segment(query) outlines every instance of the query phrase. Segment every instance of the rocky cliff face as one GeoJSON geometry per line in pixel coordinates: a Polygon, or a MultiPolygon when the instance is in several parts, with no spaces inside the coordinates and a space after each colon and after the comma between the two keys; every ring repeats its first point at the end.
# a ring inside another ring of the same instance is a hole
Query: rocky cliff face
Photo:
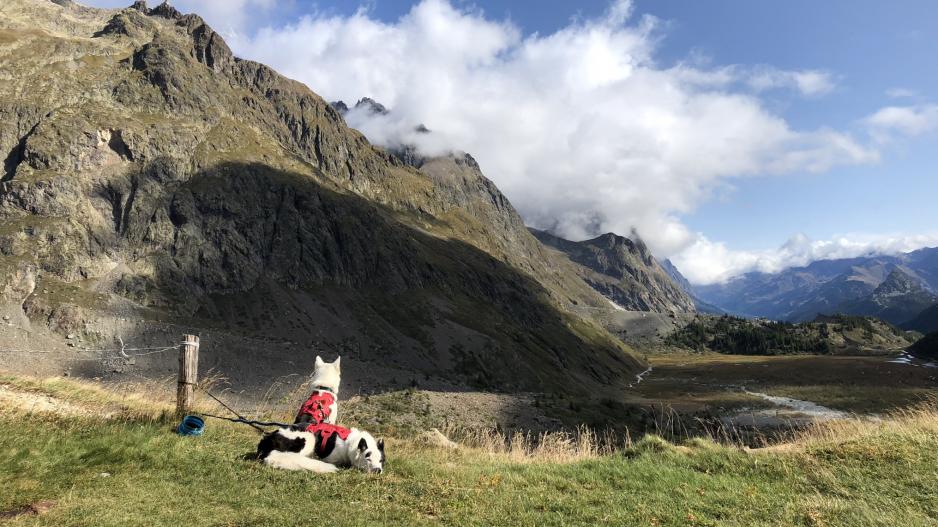
{"type": "Polygon", "coordinates": [[[5,157],[0,198],[0,269],[19,277],[1,284],[5,310],[28,315],[32,327],[79,333],[89,342],[104,341],[118,334],[152,341],[172,323],[226,343],[215,365],[241,384],[303,369],[315,356],[308,348],[349,353],[394,383],[416,377],[505,388],[586,390],[593,385],[613,388],[640,366],[623,345],[592,322],[572,314],[570,306],[603,306],[604,300],[552,256],[529,234],[515,210],[469,156],[457,155],[424,162],[419,171],[366,141],[335,109],[305,87],[260,64],[234,57],[222,38],[195,15],[183,15],[165,4],[151,10],[141,1],[124,10],[99,10],[41,0],[8,0],[0,24],[0,152],[5,157]],[[259,337],[267,343],[261,353],[254,344],[259,337]]]}
{"type": "Polygon", "coordinates": [[[535,236],[544,244],[562,253],[575,263],[577,273],[596,290],[618,306],[627,310],[663,312],[695,312],[694,300],[671,279],[639,238],[631,239],[609,233],[590,240],[575,242],[563,239],[542,231],[532,230],[535,236]]]}

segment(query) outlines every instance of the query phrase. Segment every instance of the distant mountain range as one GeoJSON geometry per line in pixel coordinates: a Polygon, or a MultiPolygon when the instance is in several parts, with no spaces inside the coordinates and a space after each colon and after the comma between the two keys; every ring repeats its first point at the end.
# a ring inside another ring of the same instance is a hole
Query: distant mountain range
{"type": "Polygon", "coordinates": [[[692,287],[692,293],[702,301],[738,315],[792,321],[811,321],[819,314],[840,313],[875,316],[894,324],[903,325],[913,320],[926,309],[938,303],[938,248],[927,248],[908,253],[892,256],[876,256],[817,261],[803,267],[792,268],[776,273],[749,273],[720,284],[692,287]]]}

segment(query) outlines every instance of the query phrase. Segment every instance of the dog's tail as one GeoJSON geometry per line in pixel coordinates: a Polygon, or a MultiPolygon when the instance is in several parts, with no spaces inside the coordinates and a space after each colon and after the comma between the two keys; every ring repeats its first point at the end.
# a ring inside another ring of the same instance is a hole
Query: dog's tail
{"type": "Polygon", "coordinates": [[[319,473],[332,473],[338,470],[335,465],[307,457],[295,452],[290,452],[272,451],[264,459],[264,463],[276,468],[287,470],[304,470],[319,473]]]}

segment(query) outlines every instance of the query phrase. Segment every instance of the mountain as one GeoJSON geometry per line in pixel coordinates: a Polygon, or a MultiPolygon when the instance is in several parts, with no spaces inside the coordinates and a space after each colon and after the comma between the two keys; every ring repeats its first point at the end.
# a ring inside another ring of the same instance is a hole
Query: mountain
{"type": "Polygon", "coordinates": [[[626,310],[664,312],[695,312],[694,302],[684,290],[674,283],[638,236],[629,239],[610,232],[593,239],[579,242],[569,241],[546,232],[530,229],[535,237],[545,245],[558,251],[575,263],[578,275],[600,293],[618,306],[626,310]]]}
{"type": "Polygon", "coordinates": [[[708,303],[702,300],[695,294],[693,285],[687,280],[679,270],[668,258],[659,263],[663,269],[677,286],[690,296],[694,304],[696,311],[703,313],[718,315],[726,314],[726,311],[714,305],[708,303]]]}
{"type": "Polygon", "coordinates": [[[875,318],[845,315],[821,316],[813,321],[796,323],[780,322],[761,319],[746,319],[729,316],[719,316],[699,315],[696,319],[666,336],[665,343],[675,347],[697,351],[707,351],[730,354],[754,355],[815,354],[861,354],[895,352],[907,348],[914,340],[913,336],[887,323],[875,318]]]}
{"type": "MultiPolygon", "coordinates": [[[[925,291],[932,294],[938,290],[938,247],[892,256],[876,256],[816,261],[806,266],[790,268],[777,273],[752,272],[722,283],[695,287],[694,292],[703,300],[734,314],[780,320],[803,321],[811,320],[820,313],[830,314],[852,308],[854,314],[869,314],[869,305],[851,304],[867,298],[898,268],[925,291]]],[[[893,297],[892,302],[896,305],[903,303],[918,306],[923,298],[918,293],[910,290],[908,298],[893,297]]],[[[902,322],[903,313],[888,311],[894,322],[902,322]]]]}
{"type": "MultiPolygon", "coordinates": [[[[422,162],[418,171],[348,128],[339,112],[305,86],[261,64],[233,56],[222,37],[195,15],[183,15],[167,4],[150,9],[144,1],[118,11],[43,0],[5,0],[0,23],[0,154],[5,158],[0,187],[0,311],[34,340],[49,332],[49,342],[81,348],[112,347],[117,338],[139,345],[173,345],[182,331],[202,334],[204,363],[240,388],[263,392],[277,378],[309,370],[316,353],[351,355],[348,365],[375,387],[398,386],[421,379],[451,386],[479,385],[491,388],[613,393],[644,367],[617,338],[573,309],[612,310],[607,301],[578,276],[572,263],[544,247],[526,229],[520,216],[469,155],[455,154],[422,162]]],[[[164,376],[174,357],[156,355],[138,360],[134,371],[164,376]]],[[[90,376],[109,376],[116,370],[88,362],[80,372],[90,376]]],[[[20,342],[4,330],[0,342],[20,342]]]]}
{"type": "Polygon", "coordinates": [[[903,328],[924,333],[938,332],[938,302],[934,305],[930,306],[902,325],[903,328]]]}
{"type": "Polygon", "coordinates": [[[907,274],[900,268],[893,269],[883,282],[870,294],[862,298],[845,302],[836,308],[836,312],[874,316],[894,324],[900,324],[910,320],[930,306],[938,303],[938,297],[924,289],[920,282],[907,274]]]}
{"type": "MultiPolygon", "coordinates": [[[[382,104],[369,97],[363,97],[354,105],[353,109],[359,109],[370,114],[382,115],[386,115],[390,113],[388,109],[382,104]]],[[[351,110],[344,101],[339,100],[331,102],[330,105],[343,116],[351,110]]]]}
{"type": "Polygon", "coordinates": [[[676,285],[684,291],[689,293],[693,290],[693,286],[689,281],[669,259],[665,259],[659,262],[662,268],[668,275],[676,285]]]}

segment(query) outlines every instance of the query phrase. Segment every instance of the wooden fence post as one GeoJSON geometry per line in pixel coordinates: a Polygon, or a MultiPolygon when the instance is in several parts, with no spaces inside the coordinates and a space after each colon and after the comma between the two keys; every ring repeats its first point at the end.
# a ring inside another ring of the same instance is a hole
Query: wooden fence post
{"type": "Polygon", "coordinates": [[[199,337],[194,335],[184,335],[184,342],[180,345],[179,358],[179,367],[177,391],[177,413],[188,413],[192,405],[194,388],[198,378],[198,363],[199,337]]]}

